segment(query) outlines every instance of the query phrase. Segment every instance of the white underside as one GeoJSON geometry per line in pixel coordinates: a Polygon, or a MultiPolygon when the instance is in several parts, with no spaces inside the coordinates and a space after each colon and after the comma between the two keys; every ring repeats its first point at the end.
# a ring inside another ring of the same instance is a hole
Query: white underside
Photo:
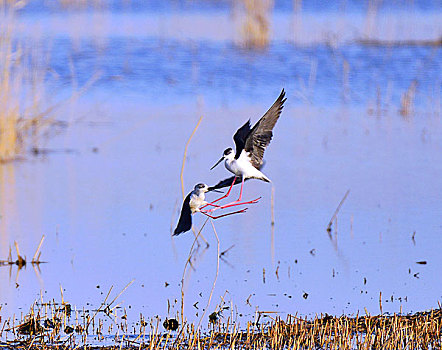
{"type": "Polygon", "coordinates": [[[229,171],[238,176],[243,176],[243,178],[253,178],[265,180],[270,181],[263,173],[254,167],[250,161],[251,158],[249,157],[248,153],[243,150],[240,155],[239,159],[226,159],[225,166],[229,171]]]}
{"type": "Polygon", "coordinates": [[[199,209],[199,208],[207,203],[205,200],[205,193],[201,191],[198,192],[200,193],[196,193],[194,190],[190,198],[189,204],[192,214],[200,210],[199,209]]]}

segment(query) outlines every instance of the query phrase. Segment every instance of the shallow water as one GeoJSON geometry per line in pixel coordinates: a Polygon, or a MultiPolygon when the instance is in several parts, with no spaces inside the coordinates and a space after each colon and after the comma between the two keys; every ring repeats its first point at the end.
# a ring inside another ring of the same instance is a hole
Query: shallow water
{"type": "MultiPolygon", "coordinates": [[[[84,35],[77,38],[65,33],[28,37],[30,18],[45,19],[53,14],[37,7],[22,12],[25,42],[44,47],[44,42],[51,41],[49,90],[63,97],[72,90],[72,75],[80,87],[98,71],[99,79],[77,102],[64,107],[57,117],[71,122],[69,128],[43,145],[53,152],[0,166],[0,259],[7,259],[9,246],[18,241],[21,253],[30,260],[43,233],[46,237],[42,249],[41,271],[37,274],[29,264],[18,273],[17,267],[0,267],[0,315],[9,316],[27,311],[35,299],[60,300],[60,285],[64,300],[79,308],[97,308],[112,285],[115,295],[131,280],[135,280],[121,297],[130,319],[137,320],[139,316],[174,316],[179,309],[181,275],[193,240],[192,232],[171,239],[181,203],[180,172],[184,146],[200,116],[204,117],[188,149],[184,179],[186,193],[198,182],[214,183],[230,175],[223,167],[208,171],[226,147],[232,146],[232,134],[249,117],[254,123],[272,103],[284,86],[288,98],[273,140],[265,155],[265,172],[272,180],[272,185],[253,180],[246,183],[244,198],[263,198],[246,213],[214,221],[222,251],[228,250],[220,261],[218,277],[209,312],[222,300],[232,304],[242,324],[251,319],[256,310],[307,315],[324,312],[334,314],[379,313],[379,295],[382,291],[383,312],[410,312],[437,307],[442,285],[439,275],[442,222],[442,129],[440,117],[440,99],[442,54],[440,48],[415,46],[368,47],[353,42],[335,46],[313,42],[307,47],[275,39],[266,51],[241,50],[232,40],[216,38],[182,40],[157,34],[126,31],[113,35],[84,35]],[[402,97],[414,80],[417,84],[413,112],[404,116],[399,113],[402,97]],[[351,190],[339,213],[330,238],[325,228],[347,189],[351,190]],[[271,190],[274,186],[274,226],[272,230],[271,190]]],[[[202,230],[211,247],[199,249],[193,271],[186,279],[186,318],[196,320],[207,302],[217,267],[216,239],[209,224],[202,230]]],[[[141,12],[154,17],[154,9],[144,8],[138,13],[110,11],[112,15],[138,20],[141,12]]],[[[440,8],[427,12],[417,5],[418,16],[433,18],[440,8]]],[[[225,16],[225,5],[211,7],[211,16],[225,16]]],[[[192,16],[206,17],[206,12],[189,8],[192,16]]],[[[194,225],[200,228],[205,218],[194,215],[194,225]]],[[[84,21],[90,13],[77,12],[73,14],[84,21]]],[[[276,6],[279,12],[290,16],[290,9],[276,6]]],[[[394,15],[387,8],[384,15],[394,15]]]]}

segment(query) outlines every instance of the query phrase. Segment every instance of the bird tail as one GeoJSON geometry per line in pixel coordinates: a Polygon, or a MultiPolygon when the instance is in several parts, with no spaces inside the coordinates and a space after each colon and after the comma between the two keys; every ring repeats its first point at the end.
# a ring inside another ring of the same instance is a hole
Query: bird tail
{"type": "Polygon", "coordinates": [[[263,174],[262,173],[262,177],[258,178],[266,182],[270,183],[271,181],[268,177],[263,174]]]}

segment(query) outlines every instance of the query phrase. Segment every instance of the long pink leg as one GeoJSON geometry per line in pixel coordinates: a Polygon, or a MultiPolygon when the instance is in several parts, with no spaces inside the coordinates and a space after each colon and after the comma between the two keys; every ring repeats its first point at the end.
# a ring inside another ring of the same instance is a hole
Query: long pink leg
{"type": "Polygon", "coordinates": [[[220,215],[218,216],[213,216],[209,214],[205,211],[200,211],[202,214],[207,216],[213,219],[216,219],[231,215],[236,214],[242,213],[246,211],[249,208],[244,208],[244,209],[237,211],[220,215]]]}
{"type": "Polygon", "coordinates": [[[242,196],[244,182],[245,180],[243,176],[242,179],[240,193],[239,197],[237,201],[238,202],[241,200],[242,196]]]}
{"type": "Polygon", "coordinates": [[[213,204],[213,202],[212,202],[205,204],[206,205],[200,207],[200,209],[204,208],[208,206],[216,207],[217,208],[221,208],[221,206],[219,205],[213,204]]]}
{"type": "Polygon", "coordinates": [[[208,212],[212,212],[218,209],[222,209],[235,206],[249,204],[254,204],[258,202],[261,198],[262,197],[259,197],[253,200],[244,202],[240,202],[242,197],[243,188],[244,182],[244,178],[243,176],[242,180],[239,198],[235,201],[227,204],[220,207],[214,208],[206,211],[206,213],[208,212]]]}
{"type": "Polygon", "coordinates": [[[227,204],[222,206],[217,206],[217,208],[212,209],[205,211],[207,212],[211,212],[218,209],[223,209],[235,206],[243,205],[248,204],[254,204],[258,202],[262,197],[258,197],[258,198],[248,201],[239,203],[233,202],[227,204]]]}
{"type": "Polygon", "coordinates": [[[230,193],[234,185],[236,180],[236,176],[235,176],[229,189],[227,193],[223,196],[199,208],[202,209],[210,205],[215,206],[217,206],[212,204],[215,203],[229,196],[230,193]]]}

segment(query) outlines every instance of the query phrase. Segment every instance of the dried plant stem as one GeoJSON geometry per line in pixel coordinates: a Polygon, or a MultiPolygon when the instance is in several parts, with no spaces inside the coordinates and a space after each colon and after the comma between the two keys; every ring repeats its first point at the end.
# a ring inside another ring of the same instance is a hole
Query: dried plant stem
{"type": "MultiPolygon", "coordinates": [[[[182,193],[183,201],[185,197],[184,182],[183,177],[185,165],[187,154],[188,147],[201,122],[203,118],[203,116],[201,116],[198,121],[189,138],[186,143],[184,151],[181,170],[180,175],[180,180],[182,193]]],[[[202,234],[200,234],[201,237],[206,244],[207,248],[209,246],[208,242],[202,234]]],[[[195,237],[197,237],[196,231],[195,231],[194,227],[192,227],[192,231],[195,237]]]]}
{"type": "Polygon", "coordinates": [[[16,0],[0,1],[0,8],[2,19],[0,26],[0,65],[1,69],[0,84],[0,162],[8,162],[17,158],[27,150],[28,146],[38,150],[38,136],[45,135],[44,131],[55,122],[55,113],[57,109],[68,102],[73,101],[85,91],[98,79],[95,75],[81,90],[75,90],[71,97],[47,108],[43,108],[45,99],[45,83],[48,69],[36,69],[41,63],[35,62],[37,55],[42,56],[40,51],[35,55],[30,54],[28,49],[23,47],[22,41],[16,37],[15,21],[17,10],[26,5],[27,1],[16,0]]]}
{"type": "Polygon", "coordinates": [[[380,292],[379,295],[379,304],[380,312],[381,316],[383,314],[382,299],[382,292],[380,292]]]}
{"type": "Polygon", "coordinates": [[[275,248],[274,241],[274,226],[275,222],[274,211],[274,186],[272,186],[271,193],[271,253],[272,265],[274,265],[275,248]]]}
{"type": "Polygon", "coordinates": [[[216,272],[211,291],[208,299],[207,304],[201,317],[198,323],[196,330],[197,333],[204,317],[210,305],[210,304],[216,284],[219,272],[220,254],[220,243],[218,235],[214,225],[213,220],[210,220],[217,242],[217,261],[216,272]]]}
{"type": "Polygon", "coordinates": [[[99,312],[105,310],[109,310],[109,312],[114,309],[110,309],[111,306],[124,292],[135,280],[133,280],[135,279],[131,280],[115,298],[103,309],[103,306],[105,306],[107,300],[113,288],[113,286],[111,286],[104,300],[100,306],[96,311],[92,317],[91,317],[86,325],[85,330],[87,331],[88,328],[90,324],[95,318],[98,313],[99,312]]]}
{"type": "Polygon", "coordinates": [[[18,265],[19,267],[24,265],[26,264],[26,260],[20,255],[18,243],[15,240],[14,242],[15,247],[16,249],[17,257],[18,261],[17,259],[18,265]]]}
{"type": "Polygon", "coordinates": [[[327,228],[327,232],[331,233],[331,228],[332,224],[338,213],[340,209],[347,197],[350,192],[350,189],[348,189],[336,209],[328,224],[327,228]]]}
{"type": "Polygon", "coordinates": [[[136,280],[134,279],[130,281],[123,289],[109,304],[110,307],[124,292],[124,291],[136,280]]]}
{"type": "Polygon", "coordinates": [[[36,260],[38,253],[41,248],[42,245],[45,238],[45,235],[42,235],[42,237],[38,246],[35,252],[31,262],[34,263],[39,262],[39,259],[36,260]]]}
{"type": "Polygon", "coordinates": [[[189,138],[186,143],[183,156],[182,165],[180,175],[181,186],[182,192],[182,196],[184,200],[185,197],[184,183],[183,176],[184,170],[187,153],[188,147],[201,122],[203,118],[203,116],[201,116],[198,121],[189,138]]]}
{"type": "MultiPolygon", "coordinates": [[[[0,348],[11,349],[39,349],[43,350],[92,348],[87,344],[88,334],[96,336],[96,341],[105,340],[106,344],[96,344],[107,349],[245,349],[424,349],[440,349],[442,340],[442,311],[440,302],[437,309],[403,315],[400,308],[400,314],[371,316],[365,308],[365,315],[345,316],[318,315],[311,317],[300,317],[288,314],[286,320],[279,317],[277,311],[255,311],[254,322],[248,322],[246,328],[241,330],[232,314],[225,323],[220,323],[205,334],[201,333],[196,324],[190,323],[185,327],[181,327],[177,335],[171,337],[171,332],[163,333],[159,331],[159,318],[150,322],[150,332],[146,333],[146,319],[140,314],[141,328],[137,333],[129,334],[126,320],[117,327],[113,345],[108,343],[112,338],[104,337],[103,320],[92,321],[93,327],[90,333],[85,329],[86,317],[83,325],[78,323],[78,314],[76,310],[75,332],[81,333],[81,340],[72,334],[63,336],[63,330],[74,325],[67,316],[71,311],[55,302],[44,303],[40,296],[40,304],[34,302],[29,313],[18,318],[14,315],[4,321],[0,328],[0,348]],[[40,325],[44,318],[55,326],[52,330],[44,328],[40,325]],[[13,338],[7,340],[9,331],[13,338]],[[61,320],[67,320],[64,326],[61,320]],[[133,334],[138,334],[135,339],[133,334]],[[78,326],[82,327],[77,331],[78,326]]],[[[221,296],[221,303],[215,307],[214,313],[220,314],[225,303],[224,296],[221,296]]],[[[113,329],[112,324],[107,332],[109,336],[113,329]]],[[[87,321],[92,318],[87,314],[87,321]]]]}
{"type": "Polygon", "coordinates": [[[183,271],[181,282],[181,323],[183,326],[184,322],[184,282],[187,269],[188,265],[190,265],[194,247],[197,242],[197,240],[206,224],[209,218],[206,218],[205,222],[204,223],[199,231],[196,235],[189,252],[183,271]]]}
{"type": "Polygon", "coordinates": [[[270,42],[270,23],[273,7],[273,2],[268,0],[242,0],[245,12],[245,18],[241,29],[243,42],[246,48],[253,49],[262,49],[268,46],[270,42]]]}

